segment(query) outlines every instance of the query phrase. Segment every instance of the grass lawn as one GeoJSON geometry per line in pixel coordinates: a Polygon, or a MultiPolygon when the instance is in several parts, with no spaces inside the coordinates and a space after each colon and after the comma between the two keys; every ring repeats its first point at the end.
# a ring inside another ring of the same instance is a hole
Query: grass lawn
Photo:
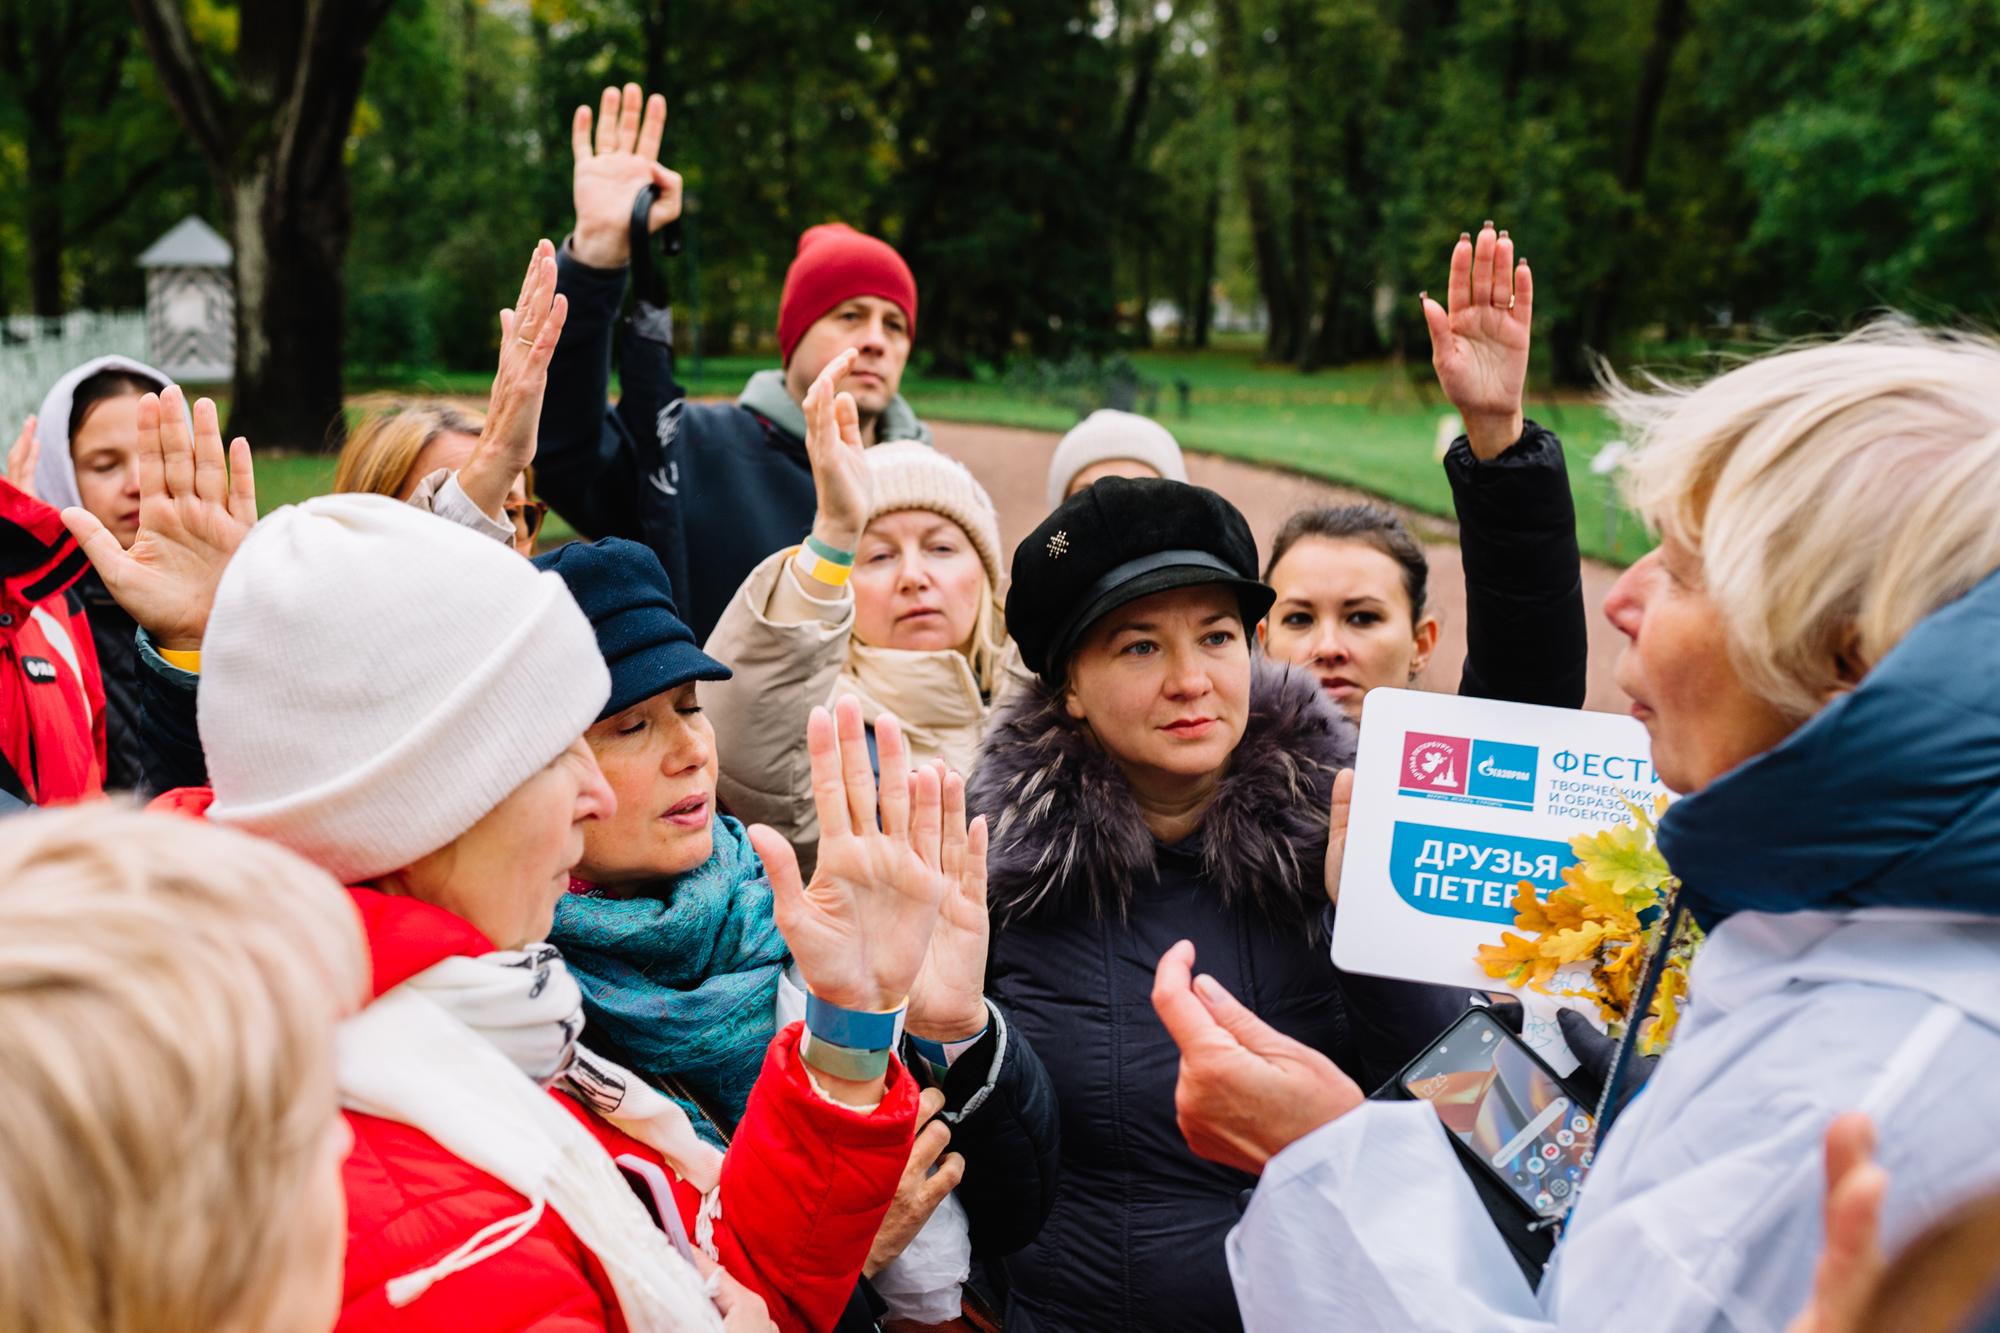
{"type": "MultiPolygon", "coordinates": [[[[1437,393],[1427,365],[1419,364],[1401,387],[1381,364],[1330,369],[1308,377],[1288,368],[1260,366],[1252,350],[1214,350],[1200,353],[1138,352],[1131,357],[1140,374],[1158,386],[1155,414],[1188,449],[1268,464],[1356,487],[1419,510],[1450,517],[1451,495],[1435,450],[1438,420],[1451,411],[1437,393]],[[1176,381],[1190,385],[1186,415],[1180,410],[1176,381]]],[[[1582,399],[1547,400],[1537,397],[1529,404],[1529,415],[1559,433],[1565,446],[1577,505],[1579,542],[1584,554],[1623,566],[1652,545],[1637,519],[1619,506],[1607,535],[1605,480],[1590,473],[1589,462],[1619,431],[1600,410],[1582,399]]],[[[1079,419],[1075,407],[988,375],[972,382],[912,377],[903,388],[919,415],[930,419],[1001,424],[1061,431],[1079,419]]],[[[335,467],[330,456],[267,456],[256,462],[260,508],[265,511],[330,489],[335,467]]],[[[491,377],[476,373],[428,372],[409,379],[350,377],[349,391],[484,396],[491,377]]],[[[764,357],[705,358],[698,377],[690,360],[678,366],[694,396],[734,396],[752,372],[774,364],[764,357]]],[[[573,534],[552,514],[544,536],[560,541],[573,534]]]]}

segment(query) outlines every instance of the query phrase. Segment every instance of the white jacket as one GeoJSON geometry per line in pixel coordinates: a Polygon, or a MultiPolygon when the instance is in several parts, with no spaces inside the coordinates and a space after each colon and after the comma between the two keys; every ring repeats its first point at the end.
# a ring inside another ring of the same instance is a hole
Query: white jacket
{"type": "Polygon", "coordinates": [[[1440,1333],[1552,1330],[1580,1333],[1779,1333],[1806,1303],[1822,1240],[1823,1130],[1838,1113],[1863,1108],[1875,1118],[1878,1160],[1893,1176],[1884,1211],[1884,1243],[1892,1250],[1962,1200],[2000,1184],[2000,919],[1912,909],[1874,908],[1850,913],[1734,914],[1713,932],[1690,974],[1692,1002],[1676,1044],[1608,1135],[1538,1291],[1532,1292],[1473,1190],[1432,1106],[1422,1102],[1371,1102],[1295,1143],[1269,1162],[1243,1219],[1227,1240],[1231,1274],[1248,1333],[1313,1329],[1440,1333]]]}

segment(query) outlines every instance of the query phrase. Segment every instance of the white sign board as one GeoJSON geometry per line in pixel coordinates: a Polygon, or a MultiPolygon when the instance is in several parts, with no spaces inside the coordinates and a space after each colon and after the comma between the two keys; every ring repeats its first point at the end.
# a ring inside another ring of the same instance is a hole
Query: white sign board
{"type": "MultiPolygon", "coordinates": [[[[1558,1006],[1575,1007],[1597,1021],[1594,1004],[1504,986],[1476,962],[1479,945],[1499,945],[1516,918],[1511,903],[1524,879],[1544,898],[1563,883],[1560,871],[1576,862],[1569,839],[1631,820],[1621,797],[1647,809],[1664,789],[1652,767],[1646,728],[1627,716],[1394,689],[1375,689],[1366,698],[1332,949],[1335,963],[1349,971],[1517,995],[1526,1009],[1523,1037],[1562,1074],[1576,1065],[1554,1022],[1558,1006]]],[[[1575,989],[1589,978],[1586,965],[1559,972],[1550,989],[1575,989]]]]}

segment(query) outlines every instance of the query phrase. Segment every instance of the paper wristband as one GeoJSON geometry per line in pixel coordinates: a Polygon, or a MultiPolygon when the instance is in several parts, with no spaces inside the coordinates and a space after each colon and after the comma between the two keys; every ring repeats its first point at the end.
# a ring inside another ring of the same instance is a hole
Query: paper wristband
{"type": "Polygon", "coordinates": [[[809,533],[803,544],[805,549],[809,550],[815,555],[834,564],[851,568],[857,552],[840,550],[820,541],[809,533]]]}
{"type": "Polygon", "coordinates": [[[855,1011],[838,1007],[809,992],[806,1001],[805,1025],[809,1032],[824,1042],[859,1051],[889,1051],[895,1044],[898,1023],[906,1007],[906,1003],[886,1012],[855,1011]]]}
{"type": "Polygon", "coordinates": [[[838,564],[815,554],[809,547],[801,545],[793,562],[801,574],[828,586],[841,587],[847,583],[851,574],[851,565],[838,564]]]}
{"type": "Polygon", "coordinates": [[[959,1056],[983,1039],[990,1027],[990,1023],[971,1038],[946,1043],[942,1043],[910,1034],[910,1040],[920,1055],[929,1063],[941,1069],[949,1068],[959,1056]]]}
{"type": "Polygon", "coordinates": [[[890,1053],[888,1049],[860,1050],[829,1042],[808,1030],[801,1046],[801,1056],[805,1063],[824,1074],[851,1081],[868,1081],[883,1077],[887,1071],[890,1053]]]}

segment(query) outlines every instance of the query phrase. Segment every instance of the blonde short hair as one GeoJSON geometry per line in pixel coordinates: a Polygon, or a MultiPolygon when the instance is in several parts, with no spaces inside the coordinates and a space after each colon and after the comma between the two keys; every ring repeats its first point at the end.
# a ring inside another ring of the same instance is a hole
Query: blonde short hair
{"type": "Polygon", "coordinates": [[[358,922],[349,898],[329,876],[275,845],[191,820],[104,805],[7,818],[0,843],[0,1327],[44,1333],[229,1330],[259,1326],[282,1286],[296,1208],[336,1111],[334,1022],[359,1003],[367,972],[358,922]]]}
{"type": "Polygon", "coordinates": [[[1637,432],[1638,453],[1627,475],[1629,499],[1650,524],[1700,557],[1706,589],[1724,619],[1732,656],[1747,685],[1792,717],[1808,717],[1848,678],[1871,667],[1921,619],[1967,592],[2000,564],[2000,343],[1968,334],[1925,331],[1892,319],[1830,343],[1796,348],[1758,359],[1692,389],[1611,387],[1611,410],[1637,432]]]}
{"type": "Polygon", "coordinates": [[[340,493],[371,493],[399,497],[424,447],[446,432],[477,436],[484,430],[485,418],[481,414],[464,411],[446,401],[429,401],[414,403],[391,403],[370,413],[349,437],[340,455],[333,490],[340,493]]]}

